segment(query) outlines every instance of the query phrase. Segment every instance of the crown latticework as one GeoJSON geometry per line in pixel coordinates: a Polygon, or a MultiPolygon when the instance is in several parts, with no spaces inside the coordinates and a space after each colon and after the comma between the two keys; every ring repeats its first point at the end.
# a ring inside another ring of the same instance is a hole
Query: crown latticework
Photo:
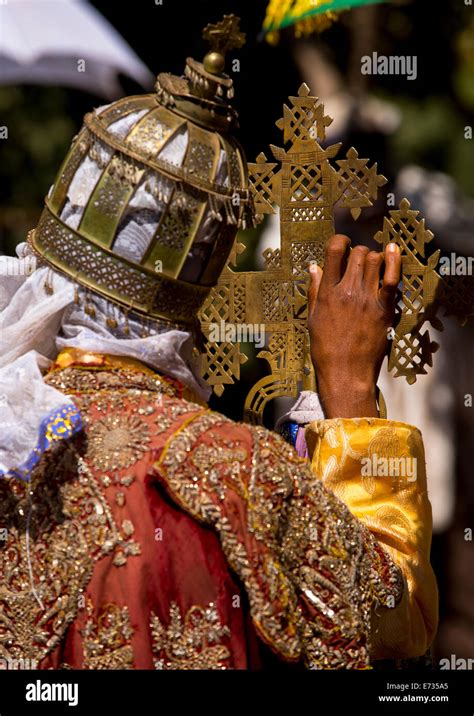
{"type": "MultiPolygon", "coordinates": [[[[245,402],[245,418],[251,422],[262,422],[264,408],[271,399],[283,396],[296,396],[300,389],[316,389],[310,357],[307,327],[307,309],[308,266],[313,261],[323,266],[325,245],[334,232],[334,206],[348,209],[356,220],[364,208],[372,205],[386,180],[367,159],[360,158],[354,148],[349,149],[345,158],[333,161],[342,145],[336,144],[323,148],[319,142],[325,139],[325,131],[332,121],[317,98],[310,96],[308,87],[302,84],[297,97],[289,97],[290,106],[284,105],[283,116],[276,124],[282,131],[286,149],[270,146],[274,161],[269,161],[262,152],[249,167],[249,182],[257,215],[274,214],[279,207],[281,239],[280,248],[264,250],[265,270],[252,272],[234,272],[228,264],[220,277],[218,287],[211,292],[200,315],[204,334],[209,335],[213,322],[217,320],[237,327],[242,324],[265,327],[266,348],[257,354],[269,363],[270,373],[253,386],[245,402]]],[[[469,299],[465,301],[462,289],[436,272],[439,250],[426,259],[426,247],[434,236],[404,198],[397,209],[390,211],[375,239],[383,246],[395,241],[401,249],[403,279],[388,367],[411,384],[432,365],[432,356],[437,347],[423,326],[428,323],[439,330],[443,326],[436,313],[443,302],[447,312],[462,318],[473,313],[472,286],[469,299]]],[[[240,352],[239,339],[227,342],[224,330],[219,352],[210,343],[202,357],[203,372],[218,395],[239,375],[241,365],[247,357],[240,352]]]]}
{"type": "MultiPolygon", "coordinates": [[[[250,205],[245,162],[239,146],[227,133],[225,137],[214,130],[201,127],[158,103],[154,94],[119,101],[97,113],[87,114],[84,126],[74,142],[48,197],[41,221],[30,237],[30,243],[42,258],[77,281],[123,306],[153,317],[181,323],[192,323],[196,312],[222,269],[238,226],[247,220],[250,205]],[[208,240],[208,226],[213,222],[217,229],[214,243],[208,240]]],[[[232,256],[234,263],[242,246],[235,244],[232,256]]]]}
{"type": "Polygon", "coordinates": [[[38,226],[29,233],[29,243],[41,259],[76,282],[118,304],[124,313],[133,311],[154,319],[191,328],[195,326],[196,314],[221,272],[229,256],[234,265],[243,246],[233,241],[238,228],[253,225],[253,205],[248,186],[247,166],[241,147],[231,132],[237,125],[237,113],[228,100],[233,96],[233,79],[223,72],[226,52],[242,46],[246,36],[240,31],[238,18],[228,14],[219,22],[205,27],[204,36],[213,46],[202,63],[188,57],[183,77],[162,72],[156,80],[156,93],[126,98],[87,114],[45,202],[45,208],[38,226]]]}

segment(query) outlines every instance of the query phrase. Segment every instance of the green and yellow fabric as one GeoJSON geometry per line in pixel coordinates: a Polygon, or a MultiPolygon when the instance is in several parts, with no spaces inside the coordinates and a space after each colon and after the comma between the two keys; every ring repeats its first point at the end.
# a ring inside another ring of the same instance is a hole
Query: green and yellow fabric
{"type": "Polygon", "coordinates": [[[272,44],[278,42],[280,30],[293,26],[296,37],[306,36],[316,32],[322,32],[331,26],[334,21],[338,19],[340,12],[352,8],[385,1],[383,0],[270,0],[267,9],[263,27],[267,40],[272,44]]]}

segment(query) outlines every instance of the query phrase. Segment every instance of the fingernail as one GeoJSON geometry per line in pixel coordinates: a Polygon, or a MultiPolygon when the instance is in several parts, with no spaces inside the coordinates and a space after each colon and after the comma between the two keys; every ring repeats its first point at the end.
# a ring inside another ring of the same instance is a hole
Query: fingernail
{"type": "Polygon", "coordinates": [[[397,244],[395,242],[391,242],[389,243],[388,243],[386,248],[388,252],[393,253],[399,252],[399,248],[397,244]]]}
{"type": "Polygon", "coordinates": [[[309,264],[309,271],[312,273],[316,273],[318,270],[318,264],[314,262],[309,264]]]}

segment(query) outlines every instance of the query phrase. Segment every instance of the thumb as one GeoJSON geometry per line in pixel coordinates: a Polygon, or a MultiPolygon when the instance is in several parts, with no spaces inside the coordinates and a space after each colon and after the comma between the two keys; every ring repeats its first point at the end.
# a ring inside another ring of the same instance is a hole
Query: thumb
{"type": "Polygon", "coordinates": [[[397,288],[401,278],[402,260],[400,250],[397,244],[392,242],[386,246],[384,255],[385,261],[385,269],[381,287],[379,291],[379,301],[385,310],[391,312],[394,310],[397,296],[397,288]]]}
{"type": "Polygon", "coordinates": [[[313,315],[315,308],[317,300],[320,285],[323,273],[322,269],[315,263],[311,263],[309,267],[310,279],[308,294],[308,319],[313,315]]]}

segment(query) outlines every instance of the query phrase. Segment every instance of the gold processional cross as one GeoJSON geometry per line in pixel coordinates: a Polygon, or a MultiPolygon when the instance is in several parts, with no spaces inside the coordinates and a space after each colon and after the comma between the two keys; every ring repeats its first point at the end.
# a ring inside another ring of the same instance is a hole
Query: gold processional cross
{"type": "MultiPolygon", "coordinates": [[[[280,211],[281,248],[264,250],[265,271],[234,272],[238,255],[245,247],[236,241],[227,265],[201,311],[200,318],[203,332],[208,337],[213,324],[246,329],[263,323],[265,327],[266,347],[256,355],[269,363],[270,373],[255,384],[247,395],[244,407],[244,420],[262,424],[264,409],[268,402],[279,396],[297,396],[300,390],[316,388],[310,356],[307,317],[308,265],[315,261],[322,266],[325,245],[334,232],[334,205],[349,209],[354,219],[377,198],[378,189],[387,181],[367,159],[361,159],[354,148],[349,149],[344,159],[334,160],[342,144],[334,144],[323,149],[320,144],[332,119],[324,114],[324,105],[309,94],[309,88],[303,83],[296,97],[289,97],[291,106],[284,105],[284,115],[276,124],[283,132],[283,139],[287,149],[270,146],[275,162],[268,162],[263,152],[249,165],[250,185],[258,215],[273,214],[277,205],[280,211]]],[[[384,248],[389,241],[398,243],[402,256],[401,294],[390,344],[388,368],[397,377],[404,377],[410,384],[432,364],[432,355],[438,347],[423,326],[428,323],[440,331],[443,327],[437,313],[442,304],[446,315],[454,315],[463,323],[473,312],[473,282],[457,276],[440,276],[436,271],[440,250],[427,257],[425,248],[434,237],[407,199],[403,199],[396,210],[391,210],[374,238],[384,248]]],[[[248,359],[239,348],[246,331],[236,332],[238,339],[207,343],[201,358],[202,374],[217,395],[221,395],[225,387],[239,378],[241,365],[248,359]]]]}

